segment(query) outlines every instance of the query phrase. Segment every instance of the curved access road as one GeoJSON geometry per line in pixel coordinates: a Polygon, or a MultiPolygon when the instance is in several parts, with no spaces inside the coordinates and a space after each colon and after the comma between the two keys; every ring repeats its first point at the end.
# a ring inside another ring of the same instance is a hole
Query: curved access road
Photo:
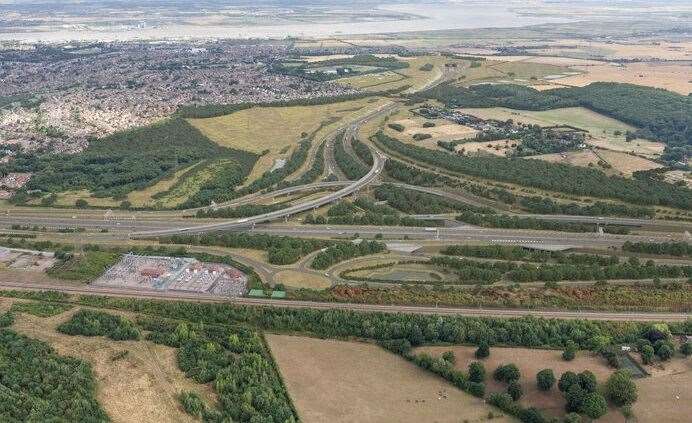
{"type": "Polygon", "coordinates": [[[520,309],[469,307],[451,307],[388,305],[320,302],[253,298],[224,298],[203,294],[195,294],[176,292],[164,292],[118,289],[93,286],[71,286],[67,285],[15,283],[3,281],[0,284],[0,289],[5,290],[35,291],[50,290],[76,295],[102,295],[116,297],[179,301],[189,301],[211,303],[223,303],[237,305],[329,310],[333,309],[366,312],[395,313],[480,317],[514,318],[528,316],[556,319],[569,319],[656,322],[664,322],[683,321],[692,318],[692,314],[688,313],[664,312],[660,313],[650,312],[624,312],[534,309],[520,309]]]}
{"type": "Polygon", "coordinates": [[[280,210],[251,217],[201,225],[187,227],[145,231],[131,233],[130,237],[140,237],[161,236],[181,234],[193,234],[206,232],[239,228],[243,228],[264,222],[285,217],[320,207],[345,197],[354,193],[375,180],[383,169],[386,158],[380,152],[373,155],[374,161],[373,165],[369,172],[362,178],[339,190],[319,198],[302,203],[280,210]]]}

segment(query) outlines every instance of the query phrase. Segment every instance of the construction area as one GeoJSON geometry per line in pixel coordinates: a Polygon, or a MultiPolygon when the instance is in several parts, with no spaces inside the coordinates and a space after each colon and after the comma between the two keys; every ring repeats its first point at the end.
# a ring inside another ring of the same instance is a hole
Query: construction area
{"type": "Polygon", "coordinates": [[[45,252],[30,250],[0,247],[0,269],[5,268],[17,270],[21,270],[42,272],[51,267],[56,261],[52,252],[45,252]]]}
{"type": "Polygon", "coordinates": [[[159,256],[143,256],[132,254],[125,254],[121,260],[110,268],[100,277],[91,284],[98,286],[143,290],[168,291],[207,294],[229,297],[238,297],[244,295],[247,290],[247,275],[233,267],[221,264],[204,263],[192,258],[167,257],[159,256]]]}

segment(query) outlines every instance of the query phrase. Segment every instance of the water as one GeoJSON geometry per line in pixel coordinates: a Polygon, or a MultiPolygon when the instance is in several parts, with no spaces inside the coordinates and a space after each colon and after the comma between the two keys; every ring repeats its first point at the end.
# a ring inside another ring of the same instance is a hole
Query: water
{"type": "Polygon", "coordinates": [[[574,21],[576,18],[524,14],[517,10],[534,11],[542,2],[531,2],[532,7],[526,7],[527,2],[450,0],[445,2],[382,5],[378,9],[394,12],[402,12],[415,15],[420,18],[361,22],[326,23],[312,22],[265,25],[190,25],[172,24],[154,28],[109,29],[96,31],[91,29],[83,30],[57,27],[20,33],[0,33],[0,40],[51,41],[80,40],[109,40],[216,38],[282,38],[290,36],[299,37],[324,37],[349,34],[355,35],[417,31],[484,28],[519,27],[528,25],[574,21]]]}

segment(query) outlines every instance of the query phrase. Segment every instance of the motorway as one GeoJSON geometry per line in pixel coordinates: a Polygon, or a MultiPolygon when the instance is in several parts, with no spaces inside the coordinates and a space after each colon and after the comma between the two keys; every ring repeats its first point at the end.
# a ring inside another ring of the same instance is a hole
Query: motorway
{"type": "Polygon", "coordinates": [[[664,322],[684,321],[692,317],[690,313],[616,312],[581,310],[516,309],[461,307],[385,305],[349,303],[316,302],[310,301],[246,298],[225,299],[209,295],[182,293],[122,290],[92,286],[87,287],[50,284],[0,282],[0,289],[5,290],[35,291],[50,290],[75,295],[104,295],[115,297],[178,301],[190,301],[208,303],[224,303],[233,305],[266,306],[307,309],[333,309],[366,312],[398,313],[476,317],[489,317],[512,318],[528,316],[557,319],[571,319],[625,321],[645,321],[664,322]]]}

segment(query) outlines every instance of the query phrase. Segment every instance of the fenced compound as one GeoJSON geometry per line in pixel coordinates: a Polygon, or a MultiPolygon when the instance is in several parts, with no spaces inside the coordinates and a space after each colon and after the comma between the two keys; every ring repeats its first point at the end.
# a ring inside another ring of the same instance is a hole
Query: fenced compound
{"type": "Polygon", "coordinates": [[[110,268],[92,284],[99,286],[144,290],[173,291],[210,294],[231,297],[243,296],[247,289],[247,275],[235,268],[227,265],[200,262],[192,258],[167,257],[159,256],[143,256],[132,254],[126,254],[120,261],[110,268]]]}

